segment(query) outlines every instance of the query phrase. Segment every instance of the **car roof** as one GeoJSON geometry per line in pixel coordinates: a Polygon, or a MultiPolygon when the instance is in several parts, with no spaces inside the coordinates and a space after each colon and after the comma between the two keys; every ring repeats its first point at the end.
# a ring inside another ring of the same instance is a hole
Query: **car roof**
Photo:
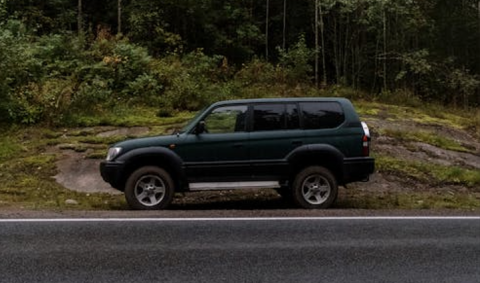
{"type": "Polygon", "coordinates": [[[231,104],[243,104],[256,103],[287,102],[345,102],[349,103],[349,100],[345,98],[331,97],[304,97],[296,98],[290,97],[288,98],[264,98],[246,99],[228,100],[216,102],[212,106],[231,104]]]}

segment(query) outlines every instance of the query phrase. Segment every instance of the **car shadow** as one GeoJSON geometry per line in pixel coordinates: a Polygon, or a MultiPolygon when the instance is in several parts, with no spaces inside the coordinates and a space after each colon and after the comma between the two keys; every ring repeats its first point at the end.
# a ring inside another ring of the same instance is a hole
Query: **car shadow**
{"type": "Polygon", "coordinates": [[[180,194],[176,196],[169,208],[169,210],[261,210],[283,209],[294,208],[296,207],[290,201],[283,198],[273,190],[254,190],[245,192],[244,190],[240,191],[218,191],[200,192],[180,194]]]}

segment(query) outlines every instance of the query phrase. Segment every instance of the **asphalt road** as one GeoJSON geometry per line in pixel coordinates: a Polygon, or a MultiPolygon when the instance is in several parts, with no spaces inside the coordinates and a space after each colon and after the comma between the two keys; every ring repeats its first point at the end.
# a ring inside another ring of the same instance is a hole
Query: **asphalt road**
{"type": "Polygon", "coordinates": [[[0,220],[0,282],[225,282],[436,282],[468,283],[480,281],[480,218],[348,218],[314,218],[283,219],[275,218],[253,219],[101,219],[93,220],[83,219],[27,220],[0,220]]]}

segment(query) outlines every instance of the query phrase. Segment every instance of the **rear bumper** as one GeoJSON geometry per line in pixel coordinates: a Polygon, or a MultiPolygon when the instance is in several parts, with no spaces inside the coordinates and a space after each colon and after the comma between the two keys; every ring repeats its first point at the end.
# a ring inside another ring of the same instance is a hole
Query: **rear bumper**
{"type": "Polygon", "coordinates": [[[109,183],[112,187],[121,191],[125,190],[124,189],[124,185],[122,181],[122,172],[124,168],[124,163],[114,162],[102,161],[100,164],[100,172],[102,177],[105,182],[109,183]]]}
{"type": "Polygon", "coordinates": [[[368,181],[369,177],[375,170],[375,159],[371,157],[362,157],[358,158],[344,158],[344,174],[343,183],[345,184],[353,182],[364,181],[368,181]]]}

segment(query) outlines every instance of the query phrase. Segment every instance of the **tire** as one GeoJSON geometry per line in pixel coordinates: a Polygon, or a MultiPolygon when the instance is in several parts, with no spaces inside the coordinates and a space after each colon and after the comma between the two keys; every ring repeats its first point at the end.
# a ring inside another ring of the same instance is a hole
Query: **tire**
{"type": "Polygon", "coordinates": [[[304,169],[298,173],[294,180],[292,188],[293,190],[293,200],[300,207],[308,209],[325,209],[332,205],[336,199],[338,194],[338,187],[337,182],[333,174],[326,168],[318,166],[312,166],[304,169]]]}
{"type": "Polygon", "coordinates": [[[132,209],[139,210],[152,210],[165,209],[172,202],[174,195],[174,184],[172,179],[168,173],[162,168],[151,166],[146,166],[138,169],[131,174],[127,180],[125,188],[125,197],[128,204],[132,209]]]}

